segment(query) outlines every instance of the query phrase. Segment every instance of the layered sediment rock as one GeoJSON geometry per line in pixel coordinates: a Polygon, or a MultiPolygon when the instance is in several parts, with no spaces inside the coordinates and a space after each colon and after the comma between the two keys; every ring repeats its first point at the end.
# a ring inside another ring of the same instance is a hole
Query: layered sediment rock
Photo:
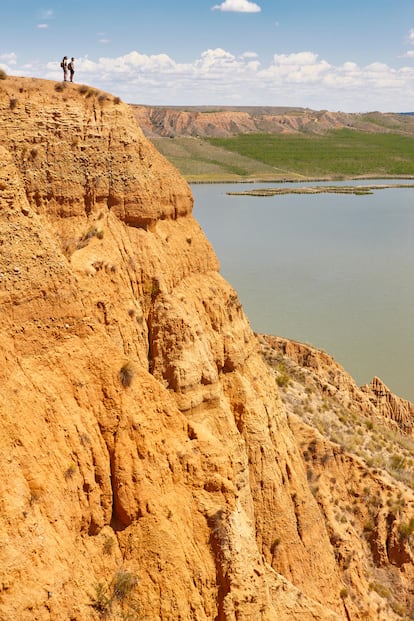
{"type": "Polygon", "coordinates": [[[380,378],[374,377],[370,383],[359,387],[349,373],[328,354],[310,345],[277,336],[265,336],[261,339],[270,345],[273,351],[279,352],[307,372],[312,381],[324,395],[334,397],[339,400],[345,406],[374,420],[378,420],[394,429],[398,429],[402,432],[411,435],[413,430],[414,422],[414,404],[393,394],[380,378]]]}
{"type": "Polygon", "coordinates": [[[131,105],[132,111],[145,134],[151,138],[158,137],[225,137],[248,133],[291,134],[301,133],[322,134],[332,130],[351,128],[372,133],[385,132],[412,134],[414,130],[414,119],[396,114],[385,114],[377,113],[363,114],[323,111],[300,108],[262,107],[189,107],[176,107],[131,105]]]}
{"type": "Polygon", "coordinates": [[[380,378],[374,377],[369,385],[362,386],[361,388],[368,396],[371,402],[384,419],[395,422],[402,431],[411,435],[413,433],[414,421],[414,404],[393,394],[380,378]]]}
{"type": "MultiPolygon", "coordinates": [[[[377,592],[367,592],[360,602],[344,594],[344,572],[335,550],[326,510],[311,492],[303,454],[279,396],[273,374],[264,361],[234,289],[221,277],[215,253],[192,215],[192,196],[188,185],[144,137],[128,107],[107,94],[68,84],[66,88],[52,82],[11,78],[0,83],[0,357],[0,443],[0,618],[27,621],[69,619],[83,621],[122,614],[154,620],[240,621],[361,619],[377,608],[377,620],[398,618],[386,601],[380,605],[377,592]]],[[[370,547],[361,542],[348,589],[360,595],[369,578],[354,588],[370,554],[370,547]]],[[[393,547],[401,550],[399,569],[411,575],[412,559],[398,537],[398,526],[406,514],[401,510],[391,530],[393,547]]],[[[337,467],[346,479],[351,461],[340,458],[337,467]]],[[[378,537],[378,556],[385,534],[378,537]]]]}

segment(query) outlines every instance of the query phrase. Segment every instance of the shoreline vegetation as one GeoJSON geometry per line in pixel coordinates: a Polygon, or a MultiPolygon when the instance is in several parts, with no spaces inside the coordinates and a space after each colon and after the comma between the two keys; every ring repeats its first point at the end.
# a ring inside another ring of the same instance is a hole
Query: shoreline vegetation
{"type": "Polygon", "coordinates": [[[226,193],[227,195],[246,196],[263,197],[290,194],[309,194],[332,193],[344,194],[363,195],[373,194],[375,190],[402,188],[414,188],[414,184],[404,184],[400,183],[396,184],[379,184],[355,186],[338,186],[334,185],[324,186],[307,186],[301,187],[261,188],[242,191],[230,191],[226,193]]]}
{"type": "Polygon", "coordinates": [[[188,183],[275,183],[301,182],[310,183],[318,181],[335,182],[350,180],[401,179],[414,179],[414,135],[383,133],[367,133],[357,130],[341,129],[329,131],[322,135],[308,134],[271,135],[267,134],[242,134],[225,138],[214,138],[179,136],[169,138],[157,136],[151,139],[157,148],[180,172],[188,183]]]}

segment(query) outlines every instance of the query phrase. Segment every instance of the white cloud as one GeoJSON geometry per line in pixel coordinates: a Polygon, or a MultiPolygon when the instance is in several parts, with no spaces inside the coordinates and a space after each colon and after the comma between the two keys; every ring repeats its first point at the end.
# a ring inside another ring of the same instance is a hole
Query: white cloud
{"type": "Polygon", "coordinates": [[[281,65],[295,67],[303,65],[314,65],[317,60],[318,56],[316,53],[308,52],[300,52],[298,53],[274,55],[274,63],[281,65]]]}
{"type": "Polygon", "coordinates": [[[39,29],[48,29],[48,24],[42,23],[41,24],[37,24],[37,26],[35,26],[39,29]]]}
{"type": "MultiPolygon", "coordinates": [[[[407,40],[409,45],[414,45],[414,28],[413,28],[411,29],[410,29],[407,36],[407,40]]],[[[402,57],[405,58],[413,58],[414,56],[414,52],[413,50],[409,50],[403,54],[402,57]]]]}
{"type": "Polygon", "coordinates": [[[201,54],[201,59],[197,62],[196,67],[200,69],[203,72],[207,72],[213,70],[225,70],[229,67],[235,68],[236,63],[237,65],[236,57],[232,54],[220,48],[210,49],[201,54]]]}
{"type": "Polygon", "coordinates": [[[99,43],[106,44],[110,43],[111,41],[107,36],[105,32],[99,32],[97,33],[98,41],[99,43]]]}
{"type": "Polygon", "coordinates": [[[261,7],[255,3],[248,0],[225,0],[221,4],[213,6],[211,10],[219,10],[225,12],[235,12],[252,13],[256,13],[261,11],[261,7]]]}
{"type": "Polygon", "coordinates": [[[147,72],[151,73],[154,72],[167,73],[178,68],[178,65],[166,54],[150,55],[142,54],[136,51],[133,51],[128,54],[115,58],[101,57],[96,64],[89,60],[88,69],[94,71],[112,71],[116,74],[124,74],[138,71],[143,73],[147,72]]]}
{"type": "Polygon", "coordinates": [[[324,75],[330,70],[331,66],[324,60],[318,60],[318,56],[311,52],[299,52],[301,53],[274,55],[272,64],[267,68],[260,72],[260,76],[265,80],[272,80],[301,83],[313,82],[320,81],[324,75]]]}
{"type": "Polygon", "coordinates": [[[54,17],[54,12],[52,9],[49,9],[42,11],[42,19],[46,20],[51,19],[54,17]]]}
{"type": "MultiPolygon", "coordinates": [[[[126,102],[160,105],[235,105],[298,106],[320,109],[351,111],[377,110],[388,111],[405,111],[414,98],[414,67],[409,65],[396,68],[377,61],[363,67],[350,60],[336,66],[309,50],[290,54],[275,54],[270,63],[264,64],[255,52],[249,50],[240,55],[236,55],[222,48],[207,49],[197,58],[183,64],[164,53],[149,55],[134,51],[119,57],[103,56],[95,60],[85,57],[77,59],[76,79],[119,96],[126,102]]],[[[21,67],[19,73],[13,65],[13,75],[26,75],[57,80],[61,79],[59,64],[55,59],[45,67],[37,65],[21,67]]],[[[16,62],[15,55],[0,59],[10,67],[12,62],[16,62]]]]}
{"type": "Polygon", "coordinates": [[[12,52],[13,53],[0,54],[0,62],[1,62],[8,65],[16,65],[17,63],[17,57],[16,53],[12,52]]]}

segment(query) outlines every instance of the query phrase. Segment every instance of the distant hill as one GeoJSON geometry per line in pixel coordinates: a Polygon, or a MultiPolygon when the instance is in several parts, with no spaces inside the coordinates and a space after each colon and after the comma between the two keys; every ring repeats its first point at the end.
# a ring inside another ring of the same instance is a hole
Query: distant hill
{"type": "Polygon", "coordinates": [[[307,108],[261,107],[176,106],[172,107],[131,105],[136,119],[145,134],[165,157],[171,161],[189,182],[264,180],[327,179],[365,177],[414,176],[414,117],[410,114],[370,112],[362,114],[311,110],[307,108]]]}
{"type": "Polygon", "coordinates": [[[248,133],[259,133],[282,134],[292,133],[321,134],[331,130],[346,128],[373,133],[389,132],[414,136],[414,120],[409,118],[413,113],[389,113],[371,112],[362,114],[311,110],[307,108],[264,107],[188,106],[145,106],[130,104],[139,124],[147,136],[154,137],[225,137],[248,133]]]}

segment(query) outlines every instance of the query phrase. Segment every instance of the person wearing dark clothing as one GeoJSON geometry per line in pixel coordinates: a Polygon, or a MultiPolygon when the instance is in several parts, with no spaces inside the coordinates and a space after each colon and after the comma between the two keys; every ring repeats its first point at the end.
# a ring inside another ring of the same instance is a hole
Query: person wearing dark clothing
{"type": "Polygon", "coordinates": [[[73,78],[75,71],[75,59],[72,57],[70,62],[68,64],[68,69],[70,73],[70,82],[73,82],[73,78]]]}
{"type": "Polygon", "coordinates": [[[68,67],[67,56],[64,56],[60,64],[60,65],[63,70],[63,75],[64,81],[67,81],[68,71],[68,67]]]}

